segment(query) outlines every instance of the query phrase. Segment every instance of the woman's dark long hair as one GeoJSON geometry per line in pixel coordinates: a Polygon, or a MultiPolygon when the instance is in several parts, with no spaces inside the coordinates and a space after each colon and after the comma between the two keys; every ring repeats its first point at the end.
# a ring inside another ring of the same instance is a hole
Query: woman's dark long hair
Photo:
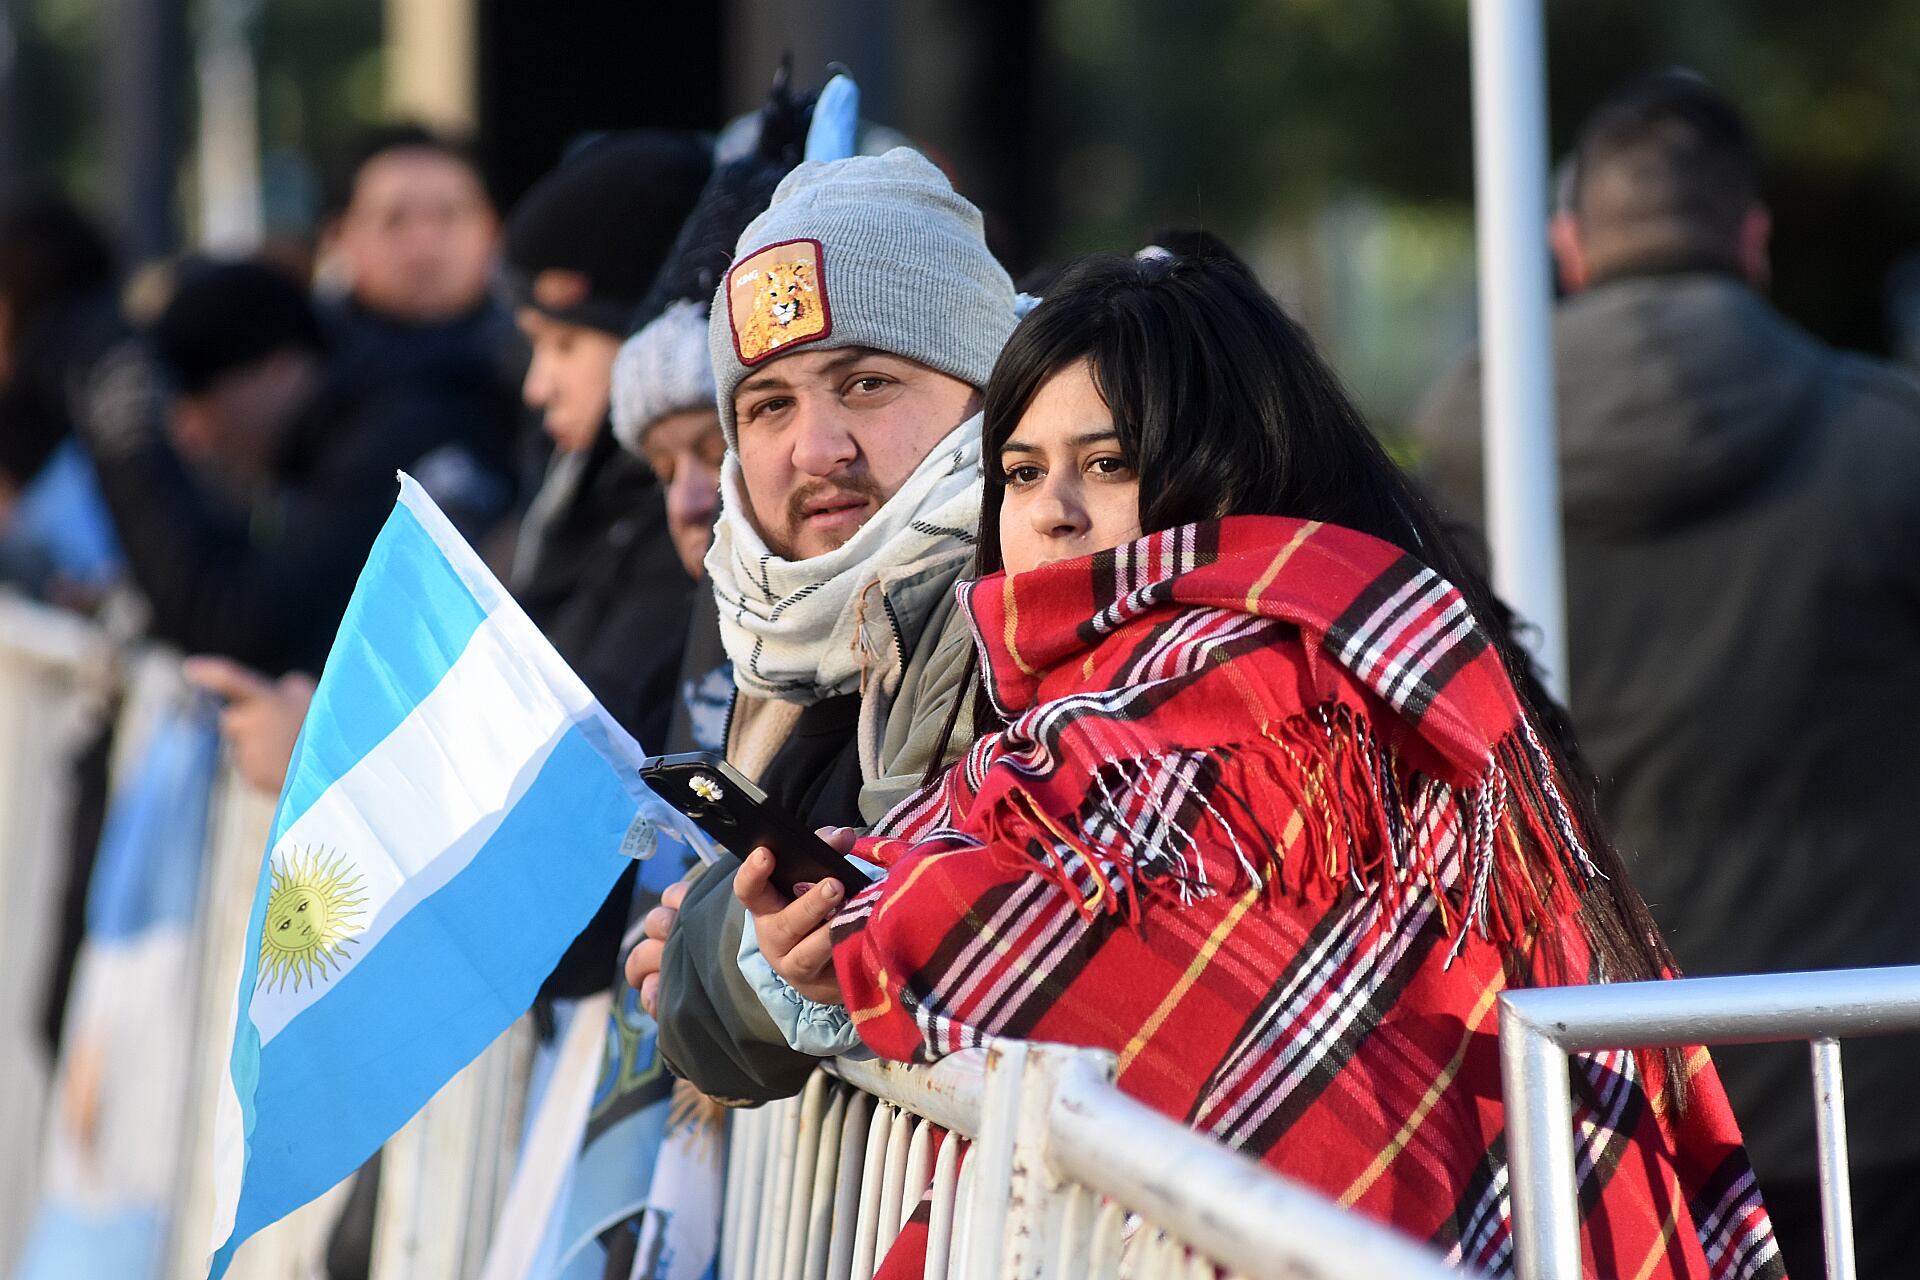
{"type": "MultiPolygon", "coordinates": [[[[1218,251],[1138,260],[1106,256],[1085,259],[1068,270],[1010,338],[992,373],[984,401],[984,493],[978,539],[978,569],[983,575],[1003,569],[999,530],[1004,488],[998,453],[1042,385],[1055,373],[1085,359],[1140,484],[1140,528],[1147,533],[1231,515],[1278,515],[1344,526],[1394,544],[1457,586],[1494,645],[1560,779],[1580,836],[1605,878],[1585,893],[1580,925],[1605,976],[1611,980],[1651,978],[1673,970],[1672,957],[1598,819],[1590,779],[1563,709],[1546,693],[1530,656],[1514,637],[1512,616],[1456,547],[1427,500],[1390,459],[1310,340],[1237,259],[1218,251]]],[[[1000,727],[976,682],[955,703],[972,702],[976,734],[1000,727]]]]}

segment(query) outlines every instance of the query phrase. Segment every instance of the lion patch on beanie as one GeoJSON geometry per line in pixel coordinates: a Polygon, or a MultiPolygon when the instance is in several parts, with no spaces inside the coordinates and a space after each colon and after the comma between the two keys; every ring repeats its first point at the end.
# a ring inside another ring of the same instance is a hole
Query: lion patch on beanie
{"type": "Polygon", "coordinates": [[[826,289],[822,245],[816,239],[800,239],[772,244],[745,257],[729,272],[727,294],[729,320],[735,351],[742,365],[750,366],[795,345],[829,336],[833,326],[826,289]]]}

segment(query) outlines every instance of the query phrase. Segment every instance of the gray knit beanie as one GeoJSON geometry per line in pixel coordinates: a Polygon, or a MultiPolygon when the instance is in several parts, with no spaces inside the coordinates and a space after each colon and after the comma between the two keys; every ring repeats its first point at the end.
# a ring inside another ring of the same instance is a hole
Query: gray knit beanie
{"type": "Polygon", "coordinates": [[[671,414],[714,407],[715,383],[708,348],[707,308],[704,303],[684,300],[674,303],[625,342],[617,355],[612,376],[612,426],[617,441],[637,455],[648,428],[671,414]]]}
{"type": "Polygon", "coordinates": [[[1010,278],[985,245],[982,216],[928,159],[905,147],[883,154],[800,164],[780,183],[769,207],[742,233],[733,264],[720,284],[710,318],[709,341],[721,420],[730,447],[737,445],[732,393],[756,365],[793,350],[863,347],[903,356],[983,389],[999,353],[1015,325],[1015,294],[1010,278]]]}

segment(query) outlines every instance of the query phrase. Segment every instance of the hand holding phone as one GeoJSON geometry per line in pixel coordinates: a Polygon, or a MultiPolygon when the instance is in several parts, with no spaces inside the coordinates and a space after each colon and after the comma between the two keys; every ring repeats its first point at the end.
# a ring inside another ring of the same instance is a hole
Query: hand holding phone
{"type": "Polygon", "coordinates": [[[769,850],[761,849],[745,860],[733,880],[734,896],[746,909],[763,958],[775,973],[806,999],[825,1004],[844,1004],[834,967],[830,921],[846,901],[847,891],[835,877],[823,880],[795,898],[786,895],[770,881],[776,867],[769,850]]]}
{"type": "Polygon", "coordinates": [[[643,780],[665,802],[682,813],[742,862],[763,846],[774,855],[771,881],[790,897],[798,897],[803,888],[829,878],[838,880],[849,896],[870,884],[870,878],[786,811],[771,802],[764,792],[715,754],[706,752],[652,757],[642,762],[639,771],[643,780]]]}

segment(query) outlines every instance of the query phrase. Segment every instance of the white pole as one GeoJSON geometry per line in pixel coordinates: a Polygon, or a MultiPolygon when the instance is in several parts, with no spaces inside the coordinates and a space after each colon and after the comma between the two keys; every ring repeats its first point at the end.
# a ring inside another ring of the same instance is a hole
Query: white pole
{"type": "Polygon", "coordinates": [[[1569,691],[1550,317],[1549,259],[1544,240],[1548,189],[1542,0],[1470,0],[1479,296],[1483,369],[1486,523],[1492,552],[1494,588],[1539,633],[1533,649],[1554,695],[1565,702],[1569,691]]]}
{"type": "Polygon", "coordinates": [[[217,1],[207,6],[208,20],[195,61],[199,92],[198,152],[199,238],[201,248],[216,255],[242,256],[256,251],[265,237],[258,120],[259,103],[255,62],[248,34],[253,6],[245,0],[217,1]]]}

